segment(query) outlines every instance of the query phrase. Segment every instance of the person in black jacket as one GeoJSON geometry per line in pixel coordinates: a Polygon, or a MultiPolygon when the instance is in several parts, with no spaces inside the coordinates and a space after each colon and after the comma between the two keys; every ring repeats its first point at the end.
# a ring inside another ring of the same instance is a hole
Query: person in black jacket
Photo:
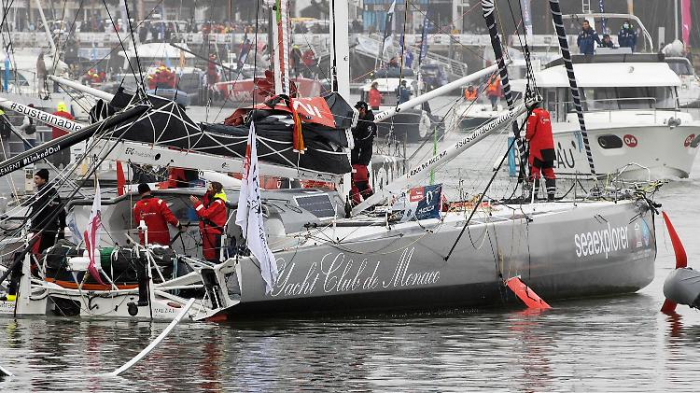
{"type": "MultiPolygon", "coordinates": [[[[42,169],[37,171],[34,177],[34,181],[38,188],[38,191],[30,205],[28,216],[31,220],[30,237],[30,251],[38,257],[47,249],[54,245],[57,238],[63,238],[63,231],[65,227],[66,216],[60,197],[55,189],[47,185],[49,177],[49,173],[47,169],[42,169]]],[[[24,252],[15,254],[15,262],[12,267],[11,277],[9,282],[7,294],[11,296],[16,295],[22,273],[22,260],[24,252]]]]}
{"type": "Polygon", "coordinates": [[[373,194],[370,184],[368,166],[370,164],[373,151],[373,141],[376,135],[377,127],[374,121],[374,114],[365,101],[360,101],[354,106],[359,112],[359,118],[357,126],[352,131],[354,142],[354,147],[351,152],[351,163],[353,168],[351,196],[354,204],[361,203],[361,198],[367,198],[373,194]]]}
{"type": "Polygon", "coordinates": [[[618,33],[618,42],[620,47],[627,47],[631,48],[631,51],[634,52],[636,44],[637,39],[637,35],[629,20],[626,20],[618,33]]]}
{"type": "Polygon", "coordinates": [[[351,153],[351,164],[369,165],[372,156],[373,140],[376,135],[377,127],[374,121],[374,114],[365,101],[360,101],[354,106],[359,112],[359,117],[357,125],[352,131],[355,146],[351,153]]]}
{"type": "Polygon", "coordinates": [[[63,234],[66,223],[66,214],[60,197],[54,187],[47,186],[49,178],[49,173],[47,169],[42,169],[37,171],[34,177],[34,182],[38,190],[30,206],[29,215],[31,218],[31,232],[37,234],[40,238],[35,244],[33,251],[40,254],[55,244],[57,238],[63,238],[63,234]]]}

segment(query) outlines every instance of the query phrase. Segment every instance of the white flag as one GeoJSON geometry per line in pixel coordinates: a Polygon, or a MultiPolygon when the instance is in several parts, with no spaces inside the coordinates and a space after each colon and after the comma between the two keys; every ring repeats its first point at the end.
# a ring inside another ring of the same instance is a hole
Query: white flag
{"type": "Polygon", "coordinates": [[[256,142],[256,134],[254,123],[251,122],[245,157],[238,207],[235,223],[240,226],[246,239],[248,248],[259,262],[262,277],[266,285],[266,293],[270,294],[277,279],[278,273],[275,257],[269,248],[264,228],[264,223],[262,213],[258,169],[258,164],[256,142]]]}
{"type": "Polygon", "coordinates": [[[88,271],[95,280],[101,284],[104,284],[101,279],[98,269],[96,267],[96,258],[99,258],[99,254],[98,247],[100,243],[102,221],[101,220],[101,193],[99,183],[96,179],[97,184],[93,203],[91,209],[91,213],[88,221],[87,228],[84,233],[84,239],[89,258],[88,271]]]}

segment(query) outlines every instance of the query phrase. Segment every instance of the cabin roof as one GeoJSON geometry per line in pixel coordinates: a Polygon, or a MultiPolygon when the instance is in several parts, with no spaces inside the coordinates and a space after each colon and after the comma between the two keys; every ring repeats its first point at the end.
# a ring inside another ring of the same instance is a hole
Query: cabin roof
{"type": "MultiPolygon", "coordinates": [[[[576,75],[576,80],[579,87],[634,87],[681,86],[680,79],[666,63],[656,55],[640,54],[606,54],[586,57],[579,55],[573,56],[574,71],[576,75]]],[[[546,88],[559,87],[568,87],[569,83],[563,59],[557,59],[547,65],[545,69],[536,73],[536,80],[538,87],[546,88]]]]}

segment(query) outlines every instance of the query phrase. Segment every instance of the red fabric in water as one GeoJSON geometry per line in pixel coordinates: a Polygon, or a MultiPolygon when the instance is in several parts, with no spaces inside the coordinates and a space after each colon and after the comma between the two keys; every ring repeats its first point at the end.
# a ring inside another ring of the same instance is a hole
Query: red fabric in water
{"type": "Polygon", "coordinates": [[[547,309],[552,308],[548,304],[526,285],[517,277],[513,277],[506,281],[506,285],[525,303],[528,308],[543,309],[547,309]]]}

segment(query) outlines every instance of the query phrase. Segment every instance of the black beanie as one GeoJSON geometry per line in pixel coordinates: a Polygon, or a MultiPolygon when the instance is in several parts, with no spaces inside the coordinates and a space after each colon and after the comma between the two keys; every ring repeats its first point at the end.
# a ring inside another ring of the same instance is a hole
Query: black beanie
{"type": "Polygon", "coordinates": [[[151,191],[151,190],[148,184],[144,183],[140,184],[139,183],[138,190],[139,195],[143,195],[143,194],[151,191]]]}
{"type": "Polygon", "coordinates": [[[37,176],[47,181],[49,180],[49,172],[46,168],[38,170],[35,174],[35,176],[37,176]]]}

